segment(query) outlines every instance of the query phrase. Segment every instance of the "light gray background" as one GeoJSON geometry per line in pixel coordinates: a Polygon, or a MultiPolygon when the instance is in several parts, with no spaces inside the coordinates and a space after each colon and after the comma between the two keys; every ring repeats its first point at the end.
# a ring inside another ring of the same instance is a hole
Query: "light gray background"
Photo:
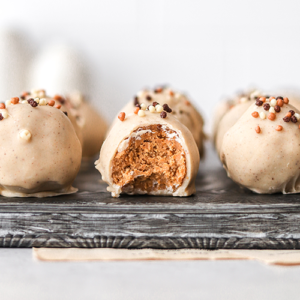
{"type": "Polygon", "coordinates": [[[152,86],[158,83],[171,83],[173,87],[188,92],[204,113],[209,124],[213,108],[223,95],[229,95],[238,90],[253,85],[268,89],[280,86],[298,87],[300,83],[300,40],[299,36],[300,22],[299,18],[300,2],[295,0],[214,0],[208,1],[186,0],[87,0],[83,1],[59,0],[44,1],[32,0],[23,1],[19,0],[2,1],[0,3],[0,28],[14,28],[22,31],[33,54],[58,42],[70,45],[76,49],[84,59],[91,73],[88,91],[92,99],[105,113],[109,119],[140,89],[145,86],[152,86]]]}
{"type": "Polygon", "coordinates": [[[148,299],[163,300],[218,299],[245,300],[286,299],[290,300],[299,299],[299,289],[300,267],[286,267],[270,266],[254,261],[185,261],[103,262],[47,262],[33,261],[31,249],[0,249],[0,300],[11,300],[28,299],[32,300],[61,299],[110,299],[135,300],[148,299]]]}

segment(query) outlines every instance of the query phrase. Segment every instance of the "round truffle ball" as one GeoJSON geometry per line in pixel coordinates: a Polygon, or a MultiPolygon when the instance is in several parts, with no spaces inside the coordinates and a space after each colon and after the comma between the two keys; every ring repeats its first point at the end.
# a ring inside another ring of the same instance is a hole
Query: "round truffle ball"
{"type": "MultiPolygon", "coordinates": [[[[168,87],[158,87],[152,90],[146,89],[141,91],[136,94],[133,98],[121,111],[127,114],[132,114],[137,105],[144,103],[146,108],[149,106],[155,106],[157,103],[162,106],[165,104],[173,111],[167,112],[172,114],[175,117],[190,130],[199,149],[201,156],[204,152],[204,145],[205,135],[203,131],[204,122],[202,116],[196,108],[188,98],[183,94],[175,91],[168,87]]],[[[113,126],[117,120],[117,116],[113,122],[113,126]]]]}
{"type": "Polygon", "coordinates": [[[1,161],[0,168],[0,191],[1,195],[9,197],[43,197],[76,192],[76,190],[71,186],[80,168],[81,158],[81,145],[70,120],[66,114],[60,109],[47,105],[37,105],[33,102],[29,103],[21,103],[16,100],[8,102],[17,104],[7,104],[6,107],[1,103],[0,116],[0,141],[1,145],[0,150],[1,161]]]}
{"type": "Polygon", "coordinates": [[[230,129],[225,133],[220,153],[221,159],[229,177],[239,184],[257,193],[268,194],[280,192],[285,193],[300,193],[300,154],[299,150],[300,138],[300,131],[299,127],[300,113],[297,109],[283,101],[283,99],[279,99],[279,108],[274,112],[273,102],[270,102],[270,107],[268,111],[262,106],[256,106],[254,102],[248,109],[230,129]]]}

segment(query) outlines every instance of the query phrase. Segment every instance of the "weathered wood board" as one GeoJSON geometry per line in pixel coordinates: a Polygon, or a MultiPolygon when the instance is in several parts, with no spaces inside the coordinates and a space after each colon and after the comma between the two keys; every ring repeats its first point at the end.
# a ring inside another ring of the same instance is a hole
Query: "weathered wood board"
{"type": "Polygon", "coordinates": [[[183,248],[222,249],[238,248],[243,249],[300,249],[300,195],[258,195],[240,188],[228,178],[214,155],[209,155],[209,159],[205,163],[198,174],[196,195],[184,198],[141,196],[123,196],[116,199],[111,197],[106,191],[106,185],[100,181],[100,175],[93,167],[80,173],[74,185],[80,189],[77,194],[44,199],[26,198],[0,198],[0,247],[102,247],[125,248],[167,248],[172,249],[183,248]]]}

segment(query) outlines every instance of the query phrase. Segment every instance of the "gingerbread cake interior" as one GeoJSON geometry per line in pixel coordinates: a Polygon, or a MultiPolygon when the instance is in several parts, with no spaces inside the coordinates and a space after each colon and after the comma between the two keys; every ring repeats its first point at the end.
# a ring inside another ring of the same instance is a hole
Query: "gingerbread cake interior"
{"type": "Polygon", "coordinates": [[[112,176],[114,184],[121,186],[124,193],[150,193],[162,190],[166,191],[173,192],[181,186],[186,174],[186,159],[185,152],[179,140],[178,134],[173,130],[164,125],[156,124],[138,128],[132,133],[130,137],[122,141],[112,163],[112,176]]]}

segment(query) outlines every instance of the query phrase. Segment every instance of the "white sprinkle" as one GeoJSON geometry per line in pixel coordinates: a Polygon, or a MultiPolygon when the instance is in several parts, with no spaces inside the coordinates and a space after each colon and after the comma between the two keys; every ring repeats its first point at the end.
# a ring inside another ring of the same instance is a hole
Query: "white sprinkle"
{"type": "Polygon", "coordinates": [[[0,111],[0,112],[2,115],[5,120],[8,116],[8,112],[7,111],[3,109],[3,110],[0,111]]]}
{"type": "Polygon", "coordinates": [[[266,119],[266,114],[263,112],[262,112],[259,114],[261,119],[266,119]]]}
{"type": "Polygon", "coordinates": [[[6,106],[12,105],[11,104],[11,100],[6,100],[5,102],[6,106]]]}
{"type": "Polygon", "coordinates": [[[19,134],[20,138],[25,140],[28,141],[30,140],[31,136],[30,130],[29,132],[27,129],[22,129],[24,130],[21,130],[19,134]]]}
{"type": "Polygon", "coordinates": [[[275,111],[274,107],[270,107],[269,112],[271,113],[275,113],[275,111]]]}
{"type": "Polygon", "coordinates": [[[247,97],[241,97],[240,100],[241,103],[244,103],[248,101],[247,97]]]}
{"type": "Polygon", "coordinates": [[[255,98],[253,97],[259,96],[260,92],[257,90],[253,91],[250,95],[250,98],[255,98]]]}
{"type": "Polygon", "coordinates": [[[34,99],[35,102],[39,103],[40,99],[40,97],[39,99],[38,97],[34,99]]]}
{"type": "Polygon", "coordinates": [[[156,105],[155,110],[156,108],[156,112],[160,112],[159,113],[163,111],[163,107],[160,105],[156,105]]]}
{"type": "Polygon", "coordinates": [[[45,91],[42,90],[38,92],[38,97],[41,98],[45,97],[45,91]]]}
{"type": "Polygon", "coordinates": [[[152,114],[153,113],[156,111],[155,107],[151,105],[150,107],[149,105],[149,110],[152,114]]]}
{"type": "Polygon", "coordinates": [[[294,116],[297,118],[298,122],[300,119],[300,114],[296,113],[295,114],[294,116]]]}
{"type": "Polygon", "coordinates": [[[144,110],[139,110],[138,112],[138,116],[143,117],[145,116],[145,114],[144,110]]]}
{"type": "Polygon", "coordinates": [[[270,104],[273,108],[274,107],[277,105],[277,100],[276,99],[272,99],[270,102],[270,104]]]}
{"type": "Polygon", "coordinates": [[[39,105],[42,106],[47,104],[47,100],[45,98],[41,98],[39,101],[39,105]]]}
{"type": "Polygon", "coordinates": [[[147,106],[143,103],[140,105],[141,109],[142,110],[146,110],[147,106]]]}
{"type": "Polygon", "coordinates": [[[139,91],[137,94],[138,97],[142,97],[144,93],[144,91],[139,91]]]}
{"type": "Polygon", "coordinates": [[[22,104],[26,104],[27,103],[28,105],[28,101],[26,100],[22,100],[21,102],[22,104]]]}

